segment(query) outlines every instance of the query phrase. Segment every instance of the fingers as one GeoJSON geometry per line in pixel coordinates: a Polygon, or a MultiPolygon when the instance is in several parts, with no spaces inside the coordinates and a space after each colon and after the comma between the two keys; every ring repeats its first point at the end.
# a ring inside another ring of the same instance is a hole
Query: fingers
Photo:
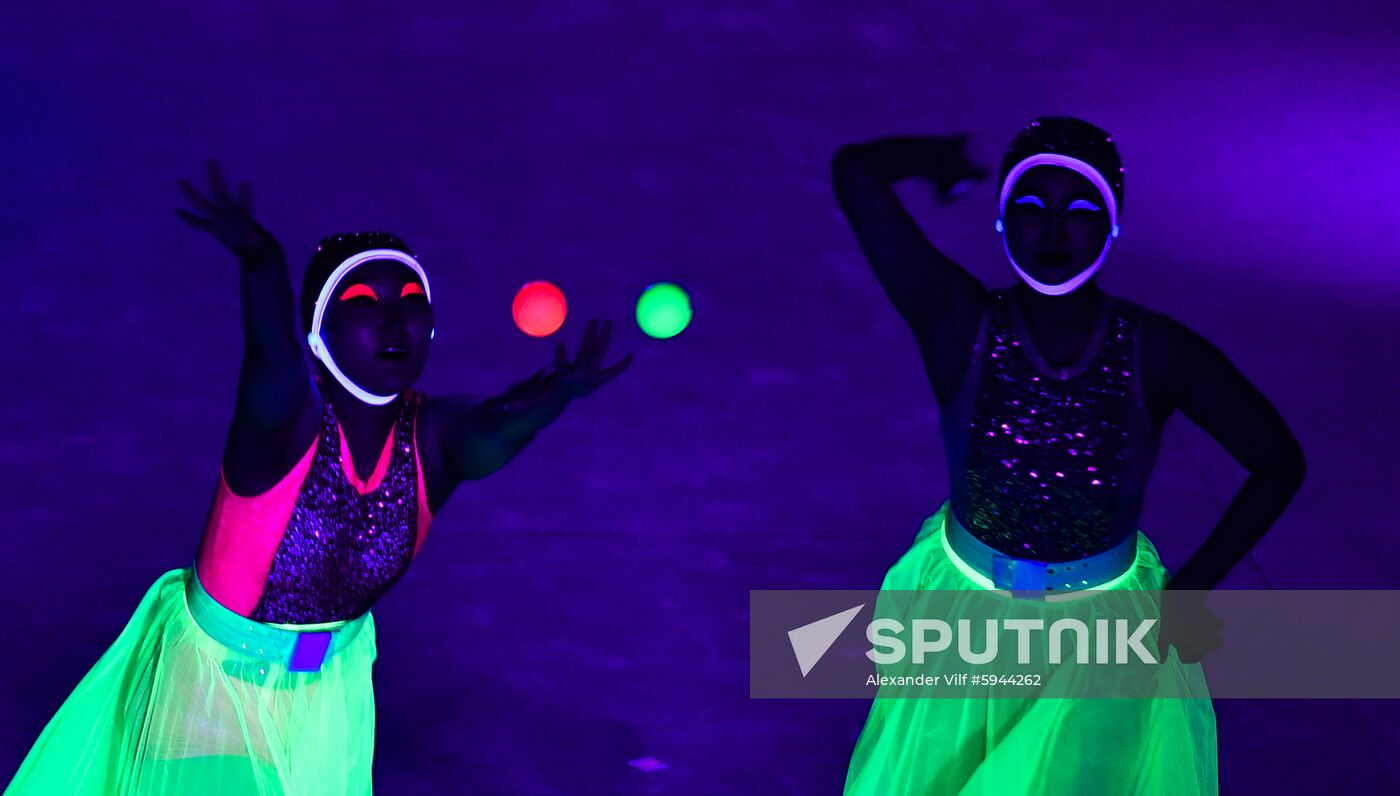
{"type": "Polygon", "coordinates": [[[207,196],[194,187],[188,180],[180,179],[177,183],[195,209],[206,216],[215,216],[232,208],[239,208],[251,215],[251,185],[245,181],[239,184],[237,200],[230,194],[227,184],[217,161],[209,158],[206,162],[207,179],[209,183],[209,191],[207,196]]]}
{"type": "Polygon", "coordinates": [[[213,224],[208,220],[177,208],[175,212],[183,221],[193,227],[202,231],[209,232],[213,230],[213,224]]]}
{"type": "Polygon", "coordinates": [[[629,352],[623,359],[611,366],[599,372],[599,376],[605,381],[610,380],[620,374],[629,366],[634,356],[629,352]]]}
{"type": "Polygon", "coordinates": [[[611,320],[600,323],[597,319],[592,319],[586,326],[575,361],[570,364],[566,344],[562,341],[557,342],[554,350],[553,365],[555,373],[566,373],[573,371],[588,381],[601,378],[597,383],[611,379],[625,370],[632,360],[632,354],[626,355],[622,360],[603,370],[599,370],[611,341],[612,325],[611,320]]]}
{"type": "Polygon", "coordinates": [[[970,192],[979,180],[972,177],[964,177],[947,189],[939,198],[946,202],[950,202],[963,196],[970,192]]]}
{"type": "Polygon", "coordinates": [[[1221,646],[1219,639],[1206,639],[1204,640],[1193,640],[1193,643],[1188,644],[1185,650],[1178,646],[1178,653],[1183,663],[1196,663],[1200,661],[1208,654],[1217,650],[1221,646]]]}
{"type": "Polygon", "coordinates": [[[1168,646],[1174,647],[1180,660],[1184,663],[1195,663],[1201,661],[1206,655],[1219,649],[1223,642],[1222,638],[1218,633],[1212,632],[1204,633],[1187,633],[1168,642],[1165,637],[1159,636],[1158,647],[1160,660],[1165,661],[1168,646]]]}
{"type": "Polygon", "coordinates": [[[509,393],[522,393],[526,392],[537,384],[545,374],[545,370],[541,369],[530,376],[520,381],[510,388],[509,393]]]}
{"type": "Polygon", "coordinates": [[[608,344],[612,337],[612,320],[604,320],[602,330],[594,340],[594,346],[588,350],[588,368],[596,370],[603,365],[603,359],[608,353],[608,344]]]}
{"type": "Polygon", "coordinates": [[[596,319],[591,319],[586,327],[580,347],[579,355],[575,364],[584,365],[589,360],[591,348],[595,345],[596,337],[597,323],[596,319]]]}
{"type": "Polygon", "coordinates": [[[1183,652],[1181,648],[1177,648],[1176,651],[1183,663],[1200,663],[1201,659],[1205,658],[1205,653],[1210,652],[1206,648],[1204,652],[1199,649],[1189,649],[1183,652]]]}
{"type": "Polygon", "coordinates": [[[196,189],[186,179],[179,179],[177,184],[190,202],[198,211],[207,216],[215,215],[218,212],[214,205],[196,189]]]}
{"type": "Polygon", "coordinates": [[[218,162],[211,158],[206,161],[206,165],[212,196],[224,204],[234,204],[225,184],[218,162]]]}

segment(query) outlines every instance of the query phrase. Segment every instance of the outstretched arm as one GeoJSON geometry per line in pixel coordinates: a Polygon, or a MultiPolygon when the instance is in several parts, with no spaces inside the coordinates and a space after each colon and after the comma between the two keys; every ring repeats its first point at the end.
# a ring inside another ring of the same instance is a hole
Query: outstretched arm
{"type": "Polygon", "coordinates": [[[884,291],[923,346],[931,344],[935,350],[946,351],[979,321],[987,291],[978,279],[933,247],[894,191],[894,182],[917,175],[931,179],[942,197],[953,197],[958,187],[987,177],[987,171],[972,165],[963,152],[966,136],[930,137],[889,137],[865,143],[842,146],[833,157],[832,172],[836,197],[884,291]]]}
{"type": "Polygon", "coordinates": [[[1216,346],[1182,324],[1158,314],[1152,314],[1148,341],[1156,337],[1167,363],[1167,381],[1173,405],[1221,444],[1250,473],[1207,539],[1170,580],[1168,590],[1209,590],[1215,588],[1271,527],[1300,488],[1306,470],[1304,454],[1297,439],[1271,402],[1242,374],[1216,346]]]}
{"type": "Polygon", "coordinates": [[[439,443],[453,486],[463,480],[481,479],[501,468],[530,443],[538,432],[557,418],[571,401],[592,392],[621,373],[632,361],[631,353],[607,368],[601,368],[611,335],[611,321],[604,323],[600,332],[596,320],[589,322],[576,359],[570,364],[564,343],[557,344],[553,368],[539,371],[500,394],[482,401],[468,396],[453,396],[443,399],[443,418],[439,426],[439,443]]]}
{"type": "Polygon", "coordinates": [[[236,198],[229,191],[216,161],[207,163],[209,188],[207,197],[185,180],[178,181],[195,212],[177,209],[177,214],[188,224],[213,236],[239,260],[242,321],[245,343],[233,423],[237,427],[252,430],[282,429],[297,418],[310,390],[308,369],[298,339],[295,303],[281,244],[252,217],[250,187],[242,182],[236,198]]]}

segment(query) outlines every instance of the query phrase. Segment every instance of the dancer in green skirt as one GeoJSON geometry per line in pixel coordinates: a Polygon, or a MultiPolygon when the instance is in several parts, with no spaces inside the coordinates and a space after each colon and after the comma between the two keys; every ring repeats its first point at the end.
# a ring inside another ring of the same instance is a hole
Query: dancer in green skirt
{"type": "Polygon", "coordinates": [[[850,762],[844,793],[877,796],[1158,794],[1176,796],[1218,793],[1215,718],[1199,660],[1219,643],[1218,635],[1181,628],[1218,626],[1198,596],[1217,585],[1275,521],[1302,483],[1305,461],[1298,442],[1275,408],[1215,346],[1175,320],[1100,289],[1094,278],[1119,234],[1124,171],[1111,135],[1073,117],[1041,117],[1015,135],[1001,162],[996,229],[1019,280],[1011,287],[991,290],[932,245],[901,202],[892,185],[910,176],[928,179],[945,202],[988,175],[963,152],[967,137],[895,137],[842,147],[832,161],[836,196],[884,290],[914,334],[936,399],[951,481],[950,498],[923,524],[913,546],[886,575],[883,589],[1011,590],[1013,595],[1122,590],[1140,593],[1144,615],[1156,606],[1149,595],[1165,589],[1158,699],[876,698],[850,762]],[[1219,441],[1250,473],[1209,538],[1173,576],[1137,524],[1165,422],[1178,409],[1219,441]]]}
{"type": "Polygon", "coordinates": [[[239,259],[245,345],[235,407],[208,521],[193,566],[167,572],[151,587],[126,627],[54,716],[22,764],[5,796],[129,796],[137,794],[336,796],[370,794],[375,716],[371,672],[376,653],[372,606],[405,572],[421,546],[432,518],[462,481],[483,478],[503,466],[575,400],[620,374],[632,357],[603,368],[612,325],[590,322],[575,360],[558,344],[554,363],[496,397],[425,396],[411,388],[425,366],[434,332],[434,306],[426,271],[401,240],[384,232],[341,235],[322,240],[306,269],[298,315],[281,245],[253,219],[247,185],[232,193],[211,161],[207,193],[181,182],[193,211],[177,211],[188,224],[211,235],[239,259]],[[301,352],[304,338],[316,367],[301,352]]]}

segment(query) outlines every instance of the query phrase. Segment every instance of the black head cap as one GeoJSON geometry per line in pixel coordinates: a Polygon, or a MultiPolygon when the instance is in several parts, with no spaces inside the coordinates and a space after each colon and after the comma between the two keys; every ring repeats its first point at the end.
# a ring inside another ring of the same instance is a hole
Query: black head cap
{"type": "Polygon", "coordinates": [[[1097,170],[1113,190],[1118,212],[1121,214],[1123,203],[1123,168],[1119,154],[1111,136],[1099,127],[1076,117],[1062,116],[1047,116],[1034,118],[1011,141],[1002,159],[998,189],[1004,184],[1007,176],[1016,165],[1032,155],[1050,153],[1063,155],[1084,161],[1097,170]]]}
{"type": "Polygon", "coordinates": [[[386,232],[358,232],[335,235],[322,239],[313,253],[305,271],[300,299],[300,308],[305,334],[310,332],[317,298],[323,286],[334,270],[347,259],[362,252],[378,249],[390,249],[414,256],[404,242],[396,236],[386,232]]]}

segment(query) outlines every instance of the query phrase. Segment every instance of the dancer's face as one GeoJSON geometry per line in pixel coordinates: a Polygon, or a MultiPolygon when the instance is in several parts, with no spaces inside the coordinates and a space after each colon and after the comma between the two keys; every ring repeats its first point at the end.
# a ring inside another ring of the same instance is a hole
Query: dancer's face
{"type": "Polygon", "coordinates": [[[385,395],[402,392],[417,380],[426,362],[435,317],[416,272],[402,263],[390,260],[374,260],[354,268],[337,286],[323,317],[322,336],[337,365],[348,379],[370,393],[385,395]]]}
{"type": "Polygon", "coordinates": [[[1088,179],[1072,169],[1051,165],[1038,165],[1027,170],[1013,185],[1004,214],[1004,227],[1007,246],[1016,264],[1039,282],[1059,285],[1085,270],[1098,258],[1111,231],[1111,224],[1105,199],[1088,179]]]}

